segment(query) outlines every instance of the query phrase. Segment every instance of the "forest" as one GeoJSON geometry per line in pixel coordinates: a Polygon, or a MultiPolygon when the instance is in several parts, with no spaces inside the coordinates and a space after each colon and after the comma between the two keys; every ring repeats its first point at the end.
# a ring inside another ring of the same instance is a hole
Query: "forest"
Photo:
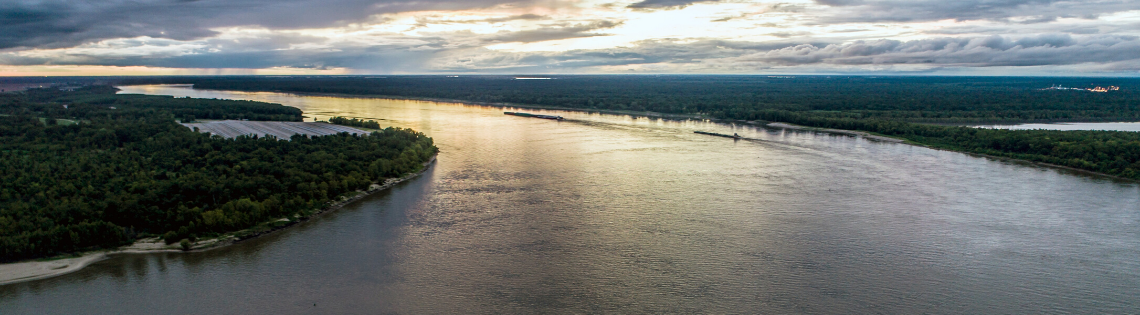
{"type": "Polygon", "coordinates": [[[466,76],[460,77],[426,76],[350,77],[259,77],[253,76],[221,77],[171,77],[131,79],[123,83],[172,83],[193,84],[195,88],[252,91],[272,91],[453,99],[465,101],[538,105],[578,109],[594,109],[699,114],[714,118],[735,118],[755,111],[782,110],[851,118],[877,118],[929,123],[979,123],[1071,121],[1140,121],[1140,78],[1036,78],[1002,77],[843,77],[810,76],[798,77],[675,75],[647,76],[595,75],[591,76],[556,76],[551,80],[515,80],[510,76],[466,76]],[[1071,90],[1041,90],[1054,85],[1073,87],[1120,86],[1120,90],[1107,93],[1095,93],[1071,90]]]}
{"type": "Polygon", "coordinates": [[[739,119],[788,122],[805,126],[866,131],[905,139],[914,143],[943,149],[976,153],[1053,164],[1133,179],[1140,180],[1140,132],[1116,131],[1013,130],[920,124],[896,120],[821,117],[817,115],[775,110],[753,112],[741,115],[739,119]]]}
{"type": "Polygon", "coordinates": [[[104,85],[91,85],[66,93],[54,88],[43,88],[29,89],[19,94],[9,93],[3,101],[20,103],[22,107],[51,116],[86,118],[94,111],[109,117],[130,117],[137,116],[142,112],[166,111],[181,119],[207,119],[222,120],[226,119],[270,121],[302,121],[302,113],[299,109],[280,105],[254,101],[178,98],[163,96],[131,94],[114,94],[118,90],[113,87],[104,85]],[[68,109],[61,106],[68,105],[68,109]]]}
{"type": "Polygon", "coordinates": [[[350,119],[348,118],[337,116],[329,119],[329,122],[335,124],[356,127],[374,129],[379,129],[380,127],[379,123],[375,121],[371,120],[366,121],[361,119],[353,118],[350,119]]]}
{"type": "Polygon", "coordinates": [[[806,76],[646,75],[558,75],[549,80],[515,80],[513,76],[390,76],[386,77],[320,76],[290,77],[186,77],[140,78],[125,83],[170,83],[193,84],[195,88],[251,91],[270,91],[448,99],[481,102],[547,106],[570,109],[689,114],[710,118],[793,123],[812,127],[860,130],[896,137],[932,147],[1043,162],[1140,180],[1140,133],[1105,131],[995,130],[958,126],[952,124],[1094,121],[1140,121],[1140,78],[1024,77],[806,76]],[[1056,85],[1071,87],[1119,86],[1120,90],[1100,93],[1077,90],[1044,89],[1056,85]]]}
{"type": "Polygon", "coordinates": [[[115,94],[113,88],[102,86],[69,91],[46,89],[0,94],[0,261],[6,262],[123,245],[144,237],[163,236],[168,242],[214,236],[255,226],[270,220],[304,217],[344,195],[368,188],[373,183],[417,171],[438,151],[431,138],[410,129],[388,128],[363,136],[343,134],[317,137],[295,136],[289,139],[242,137],[231,139],[195,132],[177,123],[175,117],[188,117],[300,121],[301,110],[276,104],[244,101],[210,100],[115,94]]]}

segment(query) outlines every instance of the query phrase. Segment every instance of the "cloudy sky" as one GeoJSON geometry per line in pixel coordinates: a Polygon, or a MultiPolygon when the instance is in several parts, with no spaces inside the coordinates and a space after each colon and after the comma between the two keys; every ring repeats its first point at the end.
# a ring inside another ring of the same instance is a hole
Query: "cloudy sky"
{"type": "Polygon", "coordinates": [[[1140,0],[1057,1],[1053,0],[638,0],[630,1],[590,0],[113,0],[5,0],[0,3],[0,75],[289,74],[632,73],[818,74],[1056,75],[1140,76],[1140,0]]]}

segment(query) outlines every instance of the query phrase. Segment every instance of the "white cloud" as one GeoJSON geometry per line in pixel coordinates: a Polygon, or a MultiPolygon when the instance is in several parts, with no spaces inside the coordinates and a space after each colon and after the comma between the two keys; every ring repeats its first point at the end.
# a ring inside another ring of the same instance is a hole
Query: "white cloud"
{"type": "Polygon", "coordinates": [[[1042,0],[897,1],[893,0],[734,0],[718,1],[656,0],[640,1],[560,0],[536,2],[503,0],[460,1],[340,0],[330,3],[314,0],[239,0],[226,2],[117,1],[81,3],[49,0],[0,3],[0,66],[148,67],[178,69],[301,69],[364,73],[500,72],[565,72],[569,73],[626,72],[696,73],[914,71],[986,72],[993,68],[1046,72],[1059,69],[1114,73],[1139,71],[1140,1],[1096,0],[1089,2],[1042,0]]]}

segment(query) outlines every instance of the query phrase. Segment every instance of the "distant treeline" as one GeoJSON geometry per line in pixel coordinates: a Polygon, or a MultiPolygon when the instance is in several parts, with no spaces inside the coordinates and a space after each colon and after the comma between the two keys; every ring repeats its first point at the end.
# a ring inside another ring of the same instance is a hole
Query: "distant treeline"
{"type": "Polygon", "coordinates": [[[47,115],[85,118],[94,111],[111,118],[118,117],[138,116],[140,112],[164,111],[180,118],[212,119],[219,120],[227,119],[269,121],[302,121],[302,113],[299,109],[276,104],[252,101],[180,98],[161,96],[133,94],[115,94],[116,90],[113,86],[85,86],[75,91],[66,92],[53,88],[41,88],[29,89],[21,93],[9,93],[4,95],[3,101],[15,104],[21,104],[47,115]]]}
{"type": "Polygon", "coordinates": [[[277,218],[307,215],[342,195],[367,188],[370,184],[419,170],[437,150],[431,138],[407,129],[389,128],[364,136],[346,134],[317,137],[294,136],[288,142],[271,138],[241,137],[230,139],[198,133],[174,122],[172,110],[191,110],[196,114],[217,113],[223,116],[298,119],[301,112],[295,108],[256,102],[114,96],[103,91],[90,90],[73,92],[37,91],[0,95],[0,261],[12,261],[100,247],[115,247],[145,236],[162,235],[169,241],[209,236],[251,227],[277,218]],[[55,124],[56,119],[77,120],[79,124],[55,124]],[[67,100],[68,108],[64,110],[60,100],[67,100]]]}
{"type": "Polygon", "coordinates": [[[516,80],[508,76],[477,76],[453,78],[440,76],[338,77],[187,77],[138,80],[132,83],[191,83],[197,88],[233,90],[333,93],[455,99],[482,102],[502,102],[584,109],[622,110],[701,115],[714,118],[787,122],[814,127],[860,130],[903,138],[929,146],[1051,163],[1140,180],[1140,133],[1103,131],[1058,131],[992,130],[923,124],[928,123],[1012,123],[1035,121],[1140,121],[1140,78],[932,77],[845,77],[808,76],[796,77],[675,75],[671,76],[556,76],[551,80],[516,80]],[[1054,85],[1073,87],[1119,86],[1121,90],[1103,93],[1073,90],[1041,90],[1054,85]]]}
{"type": "Polygon", "coordinates": [[[1140,180],[1140,132],[1104,131],[1012,130],[918,124],[903,121],[879,119],[839,118],[787,111],[755,111],[742,119],[786,122],[813,127],[867,131],[906,139],[917,143],[945,149],[986,154],[1054,164],[1140,180]]]}
{"type": "Polygon", "coordinates": [[[702,114],[716,118],[739,118],[756,111],[777,110],[848,116],[855,118],[878,118],[916,122],[945,122],[1102,121],[1140,120],[1140,79],[1126,78],[938,77],[835,77],[811,76],[788,78],[774,78],[763,76],[603,76],[557,76],[551,80],[516,80],[507,76],[476,76],[452,78],[439,76],[339,77],[186,77],[138,79],[125,83],[191,83],[196,88],[253,91],[272,91],[439,98],[484,102],[503,102],[585,109],[648,111],[667,113],[702,114]],[[1106,93],[1066,90],[1040,90],[1055,84],[1078,87],[1119,85],[1122,90],[1106,93]]]}
{"type": "Polygon", "coordinates": [[[367,121],[355,118],[350,119],[343,117],[336,116],[329,119],[329,122],[335,124],[348,126],[366,128],[375,129],[379,129],[380,127],[379,123],[373,120],[369,120],[367,121]]]}

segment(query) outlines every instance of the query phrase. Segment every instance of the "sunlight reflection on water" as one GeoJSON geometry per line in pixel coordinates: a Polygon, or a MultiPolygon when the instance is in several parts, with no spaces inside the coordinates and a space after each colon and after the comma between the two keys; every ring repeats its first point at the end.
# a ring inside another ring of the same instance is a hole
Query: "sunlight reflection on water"
{"type": "Polygon", "coordinates": [[[853,137],[726,125],[702,121],[677,121],[575,112],[524,110],[567,117],[562,122],[503,115],[499,108],[430,102],[211,91],[152,86],[123,88],[123,92],[269,101],[294,106],[321,120],[334,115],[378,119],[382,125],[413,128],[434,138],[441,151],[438,163],[420,178],[298,227],[227,248],[201,253],[120,256],[64,277],[0,287],[0,313],[617,313],[1134,313],[1139,311],[1140,281],[1140,191],[1137,184],[899,144],[879,143],[853,137]],[[740,135],[760,141],[736,140],[694,134],[696,130],[740,135]]]}

